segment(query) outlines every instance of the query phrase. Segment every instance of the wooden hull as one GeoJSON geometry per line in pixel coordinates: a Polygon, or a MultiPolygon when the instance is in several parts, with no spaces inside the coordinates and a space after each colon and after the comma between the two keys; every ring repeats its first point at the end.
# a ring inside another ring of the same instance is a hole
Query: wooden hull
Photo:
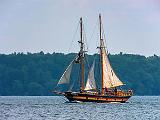
{"type": "Polygon", "coordinates": [[[104,95],[94,94],[82,93],[78,93],[66,92],[64,95],[68,100],[72,102],[72,101],[76,101],[89,102],[117,102],[124,103],[132,96],[130,95],[121,96],[115,95],[104,95]]]}

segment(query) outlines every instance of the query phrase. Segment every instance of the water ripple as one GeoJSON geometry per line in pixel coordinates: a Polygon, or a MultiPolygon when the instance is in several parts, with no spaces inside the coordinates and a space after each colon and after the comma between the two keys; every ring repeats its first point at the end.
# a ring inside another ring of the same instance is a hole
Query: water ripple
{"type": "Polygon", "coordinates": [[[0,118],[3,120],[159,120],[160,118],[160,97],[158,96],[134,96],[127,102],[129,103],[113,103],[115,104],[107,103],[71,103],[65,101],[67,100],[62,97],[64,96],[42,96],[44,97],[37,96],[33,97],[29,96],[22,97],[18,96],[17,97],[13,96],[6,96],[8,97],[1,96],[0,99],[0,118]]]}

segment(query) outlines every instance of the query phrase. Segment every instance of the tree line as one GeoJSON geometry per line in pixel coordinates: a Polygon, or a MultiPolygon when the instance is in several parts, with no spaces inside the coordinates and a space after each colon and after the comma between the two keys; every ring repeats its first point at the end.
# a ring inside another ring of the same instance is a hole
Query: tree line
{"type": "MultiPolygon", "coordinates": [[[[52,91],[53,91],[59,79],[68,65],[75,56],[75,53],[66,54],[60,53],[49,53],[45,54],[42,52],[37,53],[26,53],[28,54],[20,53],[4,54],[0,54],[0,95],[5,96],[9,95],[10,96],[15,95],[20,96],[31,95],[53,95],[52,91]]],[[[135,95],[160,95],[160,57],[156,55],[147,57],[141,55],[125,54],[121,53],[113,55],[109,54],[109,58],[111,62],[112,66],[115,71],[117,75],[126,85],[125,87],[129,88],[134,90],[135,95]]],[[[89,60],[89,64],[92,64],[92,60],[95,55],[86,55],[89,60]]]]}

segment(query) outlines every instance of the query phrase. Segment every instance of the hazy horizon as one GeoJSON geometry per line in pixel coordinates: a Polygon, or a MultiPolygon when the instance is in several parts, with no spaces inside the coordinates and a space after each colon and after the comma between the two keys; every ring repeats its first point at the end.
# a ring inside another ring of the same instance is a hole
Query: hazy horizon
{"type": "Polygon", "coordinates": [[[26,52],[36,53],[42,51],[45,53],[54,53],[52,52],[64,53],[77,52],[78,47],[77,42],[79,39],[79,31],[75,34],[77,27],[78,22],[80,17],[83,17],[88,46],[89,48],[88,50],[90,55],[97,52],[98,30],[96,26],[98,18],[98,14],[101,13],[103,21],[104,29],[106,36],[108,48],[109,53],[114,54],[118,54],[121,52],[128,54],[135,54],[147,56],[160,55],[160,0],[118,0],[120,1],[112,0],[113,1],[107,0],[96,1],[86,0],[68,0],[70,1],[64,0],[44,0],[11,0],[6,1],[2,0],[0,2],[0,53],[5,54],[9,54],[15,52],[21,52],[28,53],[26,52]],[[73,38],[74,34],[76,37],[73,38]]]}

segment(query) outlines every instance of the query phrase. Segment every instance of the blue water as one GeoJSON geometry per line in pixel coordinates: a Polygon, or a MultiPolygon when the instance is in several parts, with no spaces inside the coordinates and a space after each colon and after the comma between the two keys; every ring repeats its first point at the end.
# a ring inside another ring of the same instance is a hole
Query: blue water
{"type": "Polygon", "coordinates": [[[0,120],[160,120],[160,97],[158,96],[134,96],[126,103],[70,103],[66,102],[67,100],[62,96],[51,96],[45,97],[47,96],[25,97],[10,96],[6,97],[2,96],[0,98],[0,120]]]}

